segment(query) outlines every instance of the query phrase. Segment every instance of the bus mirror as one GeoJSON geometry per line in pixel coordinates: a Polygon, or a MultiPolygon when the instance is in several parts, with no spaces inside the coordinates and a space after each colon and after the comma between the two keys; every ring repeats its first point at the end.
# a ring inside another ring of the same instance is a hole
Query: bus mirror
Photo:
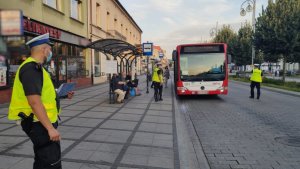
{"type": "Polygon", "coordinates": [[[176,61],[177,55],[177,51],[175,50],[173,50],[172,56],[172,60],[175,61],[176,61]]]}
{"type": "Polygon", "coordinates": [[[229,65],[232,61],[232,56],[229,54],[227,54],[227,62],[229,65]]]}

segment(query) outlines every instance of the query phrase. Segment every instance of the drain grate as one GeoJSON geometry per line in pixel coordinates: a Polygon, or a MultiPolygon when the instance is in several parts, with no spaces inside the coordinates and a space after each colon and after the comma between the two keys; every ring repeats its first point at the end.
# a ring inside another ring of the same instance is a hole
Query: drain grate
{"type": "Polygon", "coordinates": [[[293,136],[295,137],[291,136],[286,136],[282,137],[276,137],[275,140],[276,141],[282,144],[295,147],[300,147],[300,137],[298,136],[293,136]]]}

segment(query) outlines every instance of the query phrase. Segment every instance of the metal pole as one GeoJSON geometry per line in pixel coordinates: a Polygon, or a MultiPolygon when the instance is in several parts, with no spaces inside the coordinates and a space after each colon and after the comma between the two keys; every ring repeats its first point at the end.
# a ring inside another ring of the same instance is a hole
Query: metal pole
{"type": "Polygon", "coordinates": [[[137,79],[137,56],[135,56],[135,79],[137,79]]]}
{"type": "Polygon", "coordinates": [[[148,95],[149,91],[149,56],[147,56],[147,77],[146,75],[147,79],[147,90],[146,92],[148,95]]]}
{"type": "MultiPolygon", "coordinates": [[[[253,33],[255,33],[255,19],[256,5],[256,0],[253,0],[253,8],[252,21],[253,29],[253,33]]],[[[252,66],[254,64],[255,52],[255,48],[253,42],[252,43],[252,61],[251,59],[252,66]]]]}

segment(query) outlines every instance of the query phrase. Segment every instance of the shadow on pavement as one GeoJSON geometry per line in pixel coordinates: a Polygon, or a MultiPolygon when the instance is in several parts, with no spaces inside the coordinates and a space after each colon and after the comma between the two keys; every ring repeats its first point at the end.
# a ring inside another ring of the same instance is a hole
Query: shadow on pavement
{"type": "Polygon", "coordinates": [[[220,100],[220,101],[224,99],[222,98],[217,95],[191,95],[189,96],[176,96],[177,100],[220,100]]]}

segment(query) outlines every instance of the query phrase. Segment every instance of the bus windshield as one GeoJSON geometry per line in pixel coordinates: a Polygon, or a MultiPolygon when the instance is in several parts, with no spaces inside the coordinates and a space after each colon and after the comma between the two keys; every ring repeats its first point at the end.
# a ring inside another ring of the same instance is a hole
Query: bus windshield
{"type": "Polygon", "coordinates": [[[225,58],[224,53],[196,53],[188,54],[182,53],[180,56],[180,77],[182,81],[221,81],[225,79],[225,58]]]}

